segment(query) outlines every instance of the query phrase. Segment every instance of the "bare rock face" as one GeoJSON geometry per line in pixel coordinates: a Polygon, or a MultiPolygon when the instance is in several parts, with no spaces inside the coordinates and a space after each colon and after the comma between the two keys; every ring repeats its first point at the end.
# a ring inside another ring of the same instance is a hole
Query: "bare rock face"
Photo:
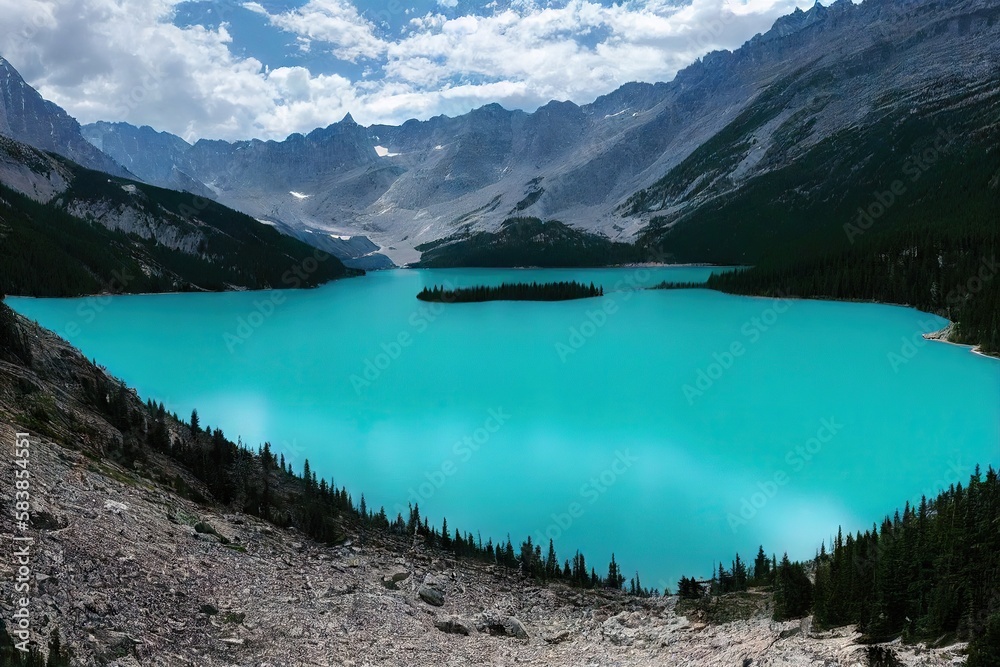
{"type": "Polygon", "coordinates": [[[46,100],[22,79],[20,75],[8,61],[0,56],[0,133],[44,151],[51,151],[64,156],[86,167],[124,177],[131,177],[130,173],[109,156],[96,148],[83,137],[79,123],[58,106],[46,100]]]}

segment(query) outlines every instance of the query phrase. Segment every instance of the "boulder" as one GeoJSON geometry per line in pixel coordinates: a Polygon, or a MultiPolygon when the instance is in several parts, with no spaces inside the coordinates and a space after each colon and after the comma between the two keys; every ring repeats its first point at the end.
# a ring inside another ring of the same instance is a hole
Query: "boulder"
{"type": "Polygon", "coordinates": [[[506,635],[520,639],[528,639],[529,636],[523,623],[516,616],[509,616],[504,619],[503,624],[506,635]]]}
{"type": "Polygon", "coordinates": [[[196,539],[202,541],[214,543],[221,543],[220,536],[212,533],[196,533],[192,536],[196,539]]]}
{"type": "Polygon", "coordinates": [[[459,634],[464,636],[468,636],[475,631],[474,625],[468,620],[452,616],[437,619],[434,626],[441,631],[450,634],[459,634]]]}
{"type": "Polygon", "coordinates": [[[216,541],[223,544],[229,544],[231,541],[222,535],[210,524],[203,521],[199,521],[194,525],[194,529],[199,536],[202,536],[202,539],[208,539],[212,541],[216,541]],[[209,538],[204,536],[212,536],[209,538]],[[214,540],[210,538],[215,538],[214,540]]]}
{"type": "Polygon", "coordinates": [[[503,636],[521,639],[528,639],[529,635],[524,625],[517,617],[504,615],[494,611],[483,612],[477,624],[479,630],[497,636],[503,636]]]}
{"type": "Polygon", "coordinates": [[[431,605],[438,606],[443,606],[445,602],[445,596],[443,592],[424,583],[418,590],[418,595],[423,601],[431,605]]]}
{"type": "Polygon", "coordinates": [[[406,569],[398,568],[387,572],[383,577],[382,582],[385,587],[391,590],[398,590],[398,583],[403,581],[409,578],[410,574],[406,569]]]}

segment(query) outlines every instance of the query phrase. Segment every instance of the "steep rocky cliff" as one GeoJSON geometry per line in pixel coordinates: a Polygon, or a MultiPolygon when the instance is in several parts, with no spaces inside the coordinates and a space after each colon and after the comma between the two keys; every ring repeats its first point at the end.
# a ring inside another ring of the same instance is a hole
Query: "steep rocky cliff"
{"type": "Polygon", "coordinates": [[[61,108],[44,98],[25,81],[8,61],[0,56],[0,134],[41,149],[58,153],[86,167],[125,177],[134,177],[106,153],[97,149],[82,137],[80,124],[61,108]]]}

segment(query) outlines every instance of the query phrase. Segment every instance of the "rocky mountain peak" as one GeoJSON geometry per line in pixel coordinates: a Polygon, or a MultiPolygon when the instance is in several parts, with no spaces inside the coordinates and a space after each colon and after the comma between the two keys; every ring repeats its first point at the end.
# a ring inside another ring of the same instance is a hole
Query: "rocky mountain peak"
{"type": "MultiPolygon", "coordinates": [[[[380,246],[398,248],[400,264],[417,259],[416,246],[452,235],[457,224],[494,231],[513,209],[564,221],[617,238],[635,238],[649,221],[642,217],[670,206],[698,207],[721,188],[738,187],[800,158],[805,152],[842,129],[875,123],[886,110],[880,96],[892,89],[895,99],[934,100],[948,93],[940,84],[943,76],[972,85],[996,76],[997,40],[996,0],[840,0],[793,12],[734,51],[709,52],[666,83],[628,83],[586,105],[552,101],[531,114],[490,103],[464,115],[361,128],[349,113],[340,122],[277,142],[200,142],[180,154],[147,145],[150,155],[212,189],[220,201],[256,216],[340,235],[371,235],[380,246]],[[685,163],[673,184],[624,216],[622,206],[685,163]],[[689,202],[684,193],[699,194],[689,202]],[[712,140],[730,125],[729,133],[712,140]]],[[[140,175],[158,183],[175,173],[150,166],[140,175]]],[[[124,145],[111,155],[122,161],[128,153],[124,145]]]]}
{"type": "Polygon", "coordinates": [[[120,176],[131,177],[130,173],[115,161],[92,145],[83,137],[79,123],[58,106],[45,100],[34,88],[27,83],[9,61],[0,57],[0,133],[39,149],[57,153],[87,167],[120,176]]]}

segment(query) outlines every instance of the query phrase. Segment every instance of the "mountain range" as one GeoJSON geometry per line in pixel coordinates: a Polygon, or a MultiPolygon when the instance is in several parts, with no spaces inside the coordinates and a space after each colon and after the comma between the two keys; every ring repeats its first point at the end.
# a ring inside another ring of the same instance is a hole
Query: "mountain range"
{"type": "MultiPolygon", "coordinates": [[[[710,52],[667,83],[630,83],[586,105],[554,101],[529,114],[491,104],[458,117],[363,127],[349,116],[326,127],[276,141],[187,140],[146,127],[104,122],[81,126],[30,88],[7,61],[0,60],[3,88],[0,133],[94,169],[214,200],[363,269],[421,262],[428,266],[537,262],[537,253],[517,250],[533,239],[565,258],[572,246],[601,247],[595,258],[667,258],[675,261],[755,264],[794,248],[843,246],[853,240],[842,230],[874,196],[901,176],[910,155],[931,148],[944,131],[950,138],[934,162],[952,172],[967,168],[996,127],[1000,73],[1000,4],[993,0],[842,0],[785,16],[735,51],[710,52]],[[616,250],[622,242],[636,246],[633,254],[616,250]],[[532,237],[535,227],[560,233],[532,237]]],[[[880,229],[903,223],[929,199],[941,202],[941,193],[928,191],[901,198],[879,221],[880,229]]],[[[985,191],[995,193],[1000,174],[985,173],[985,191]]]]}
{"type": "Polygon", "coordinates": [[[0,58],[0,243],[0,285],[5,292],[38,296],[71,296],[101,292],[147,292],[313,286],[351,273],[339,260],[246,215],[189,192],[197,187],[166,189],[148,184],[83,138],[79,124],[62,109],[44,99],[25,82],[7,60],[0,58]],[[314,267],[313,271],[301,272],[301,266],[314,267]]]}
{"type": "MultiPolygon", "coordinates": [[[[97,123],[83,127],[83,136],[138,176],[157,185],[208,194],[227,205],[273,223],[300,237],[366,236],[399,264],[417,262],[420,245],[479,232],[494,232],[512,215],[558,220],[574,228],[630,243],[695,218],[730,194],[749,189],[791,165],[816,158],[830,140],[849,139],[890,119],[932,119],[948,106],[972,106],[996,87],[1000,65],[1000,7],[990,0],[867,0],[860,4],[841,0],[786,16],[736,50],[710,53],[666,83],[630,83],[586,105],[553,101],[530,114],[490,104],[462,116],[412,120],[397,126],[360,126],[350,117],[305,135],[293,134],[283,141],[185,141],[178,137],[123,123],[97,123]]],[[[724,257],[681,252],[684,261],[758,261],[760,251],[727,246],[724,257]]],[[[857,165],[838,162],[835,155],[822,156],[821,168],[848,178],[857,165]]],[[[816,192],[819,199],[837,199],[837,192],[816,192]]],[[[888,152],[907,151],[909,146],[892,145],[888,152]]]]}

